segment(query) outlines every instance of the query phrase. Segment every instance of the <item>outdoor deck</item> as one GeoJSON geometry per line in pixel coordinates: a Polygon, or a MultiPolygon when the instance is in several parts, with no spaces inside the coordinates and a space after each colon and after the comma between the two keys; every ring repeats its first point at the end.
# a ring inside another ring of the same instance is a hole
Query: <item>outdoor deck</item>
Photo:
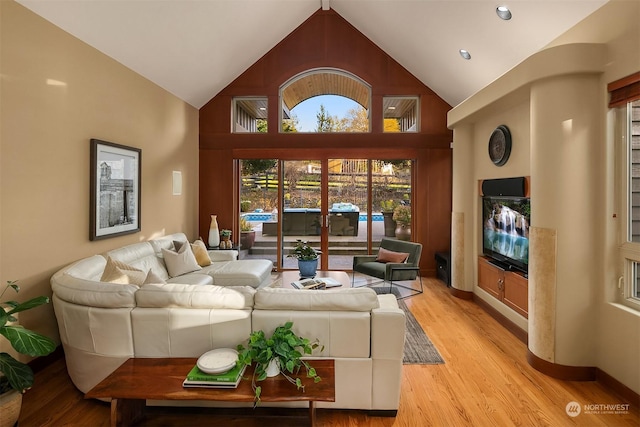
{"type": "MultiPolygon", "coordinates": [[[[367,254],[367,220],[360,220],[356,236],[329,236],[329,243],[330,269],[339,269],[350,270],[353,264],[353,256],[367,254]]],[[[276,250],[277,236],[270,234],[263,235],[263,221],[250,221],[256,234],[254,246],[248,250],[241,250],[240,258],[247,259],[256,258],[269,259],[275,262],[277,255],[276,250]]],[[[310,242],[314,246],[320,247],[320,235],[311,235],[289,236],[284,236],[284,253],[287,254],[292,247],[292,243],[299,239],[310,242]]],[[[375,248],[384,235],[384,222],[374,214],[372,225],[372,235],[373,245],[375,248]]],[[[283,262],[283,269],[297,269],[295,259],[284,257],[283,262]]]]}

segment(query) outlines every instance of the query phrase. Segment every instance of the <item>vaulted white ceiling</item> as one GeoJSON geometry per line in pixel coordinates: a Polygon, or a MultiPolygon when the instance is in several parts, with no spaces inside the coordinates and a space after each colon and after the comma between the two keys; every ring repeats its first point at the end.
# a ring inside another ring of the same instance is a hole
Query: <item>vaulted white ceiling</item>
{"type": "Polygon", "coordinates": [[[197,108],[202,106],[321,7],[331,7],[453,107],[546,45],[607,2],[603,0],[260,0],[16,0],[24,6],[197,108]],[[499,19],[495,12],[497,5],[506,4],[514,16],[509,22],[499,19]],[[469,61],[460,58],[459,49],[466,49],[473,55],[469,61]]]}

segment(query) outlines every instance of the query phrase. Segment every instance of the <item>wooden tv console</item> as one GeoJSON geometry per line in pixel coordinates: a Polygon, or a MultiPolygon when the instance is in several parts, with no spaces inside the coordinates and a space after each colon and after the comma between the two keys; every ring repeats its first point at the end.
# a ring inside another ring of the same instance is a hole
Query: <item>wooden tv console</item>
{"type": "Polygon", "coordinates": [[[528,280],[523,273],[515,271],[509,271],[493,263],[488,257],[480,256],[478,260],[478,286],[516,312],[526,318],[528,318],[528,280]]]}

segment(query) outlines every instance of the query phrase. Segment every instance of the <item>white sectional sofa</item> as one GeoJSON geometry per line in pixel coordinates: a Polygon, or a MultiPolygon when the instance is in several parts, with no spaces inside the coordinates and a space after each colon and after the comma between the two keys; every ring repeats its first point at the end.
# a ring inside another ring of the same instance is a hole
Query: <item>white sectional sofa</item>
{"type": "MultiPolygon", "coordinates": [[[[318,338],[324,348],[312,357],[335,359],[336,377],[336,401],[318,406],[336,408],[396,412],[399,406],[401,376],[405,330],[405,316],[393,295],[377,295],[372,289],[362,288],[311,291],[268,287],[272,280],[262,278],[259,272],[267,263],[270,276],[272,262],[264,260],[230,260],[214,261],[211,266],[176,277],[170,277],[163,259],[162,248],[171,249],[174,241],[186,242],[185,234],[175,234],[157,240],[128,246],[78,261],[62,269],[52,276],[53,303],[69,374],[76,387],[83,392],[88,391],[126,360],[133,357],[197,357],[211,349],[245,344],[251,330],[264,330],[268,335],[279,325],[293,320],[295,333],[313,339],[318,338]],[[109,257],[144,272],[152,271],[160,283],[129,284],[101,282],[109,257]]],[[[211,258],[230,257],[225,251],[210,251],[211,258]]],[[[206,402],[192,402],[203,406],[206,402]]]]}

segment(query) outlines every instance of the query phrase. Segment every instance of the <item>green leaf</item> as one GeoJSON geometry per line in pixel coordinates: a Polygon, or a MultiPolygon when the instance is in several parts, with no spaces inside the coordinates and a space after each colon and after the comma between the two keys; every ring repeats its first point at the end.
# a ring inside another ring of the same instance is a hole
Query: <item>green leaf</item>
{"type": "Polygon", "coordinates": [[[293,370],[295,365],[293,360],[288,360],[286,364],[286,368],[289,372],[293,373],[293,370]]]}
{"type": "Polygon", "coordinates": [[[52,340],[38,333],[28,330],[21,326],[16,325],[14,326],[5,326],[0,329],[0,333],[7,338],[15,350],[21,353],[34,357],[47,355],[54,351],[56,346],[52,340]]]}
{"type": "Polygon", "coordinates": [[[300,378],[296,378],[295,381],[296,382],[296,386],[298,389],[303,388],[304,388],[302,384],[302,382],[300,378]]]}
{"type": "Polygon", "coordinates": [[[317,376],[314,378],[314,383],[317,383],[321,381],[321,377],[317,376]]]}
{"type": "Polygon", "coordinates": [[[14,359],[13,357],[6,353],[0,353],[0,370],[8,380],[12,388],[22,393],[33,385],[34,377],[33,372],[29,366],[14,359]]]}
{"type": "Polygon", "coordinates": [[[44,296],[40,296],[19,304],[15,305],[12,310],[10,310],[9,314],[12,314],[28,310],[41,305],[49,303],[49,298],[44,296]]]}
{"type": "Polygon", "coordinates": [[[284,328],[289,329],[291,329],[293,325],[293,322],[291,321],[289,321],[285,323],[284,328]]]}
{"type": "Polygon", "coordinates": [[[317,376],[315,368],[311,367],[309,367],[308,370],[308,377],[315,377],[317,376]]]}

